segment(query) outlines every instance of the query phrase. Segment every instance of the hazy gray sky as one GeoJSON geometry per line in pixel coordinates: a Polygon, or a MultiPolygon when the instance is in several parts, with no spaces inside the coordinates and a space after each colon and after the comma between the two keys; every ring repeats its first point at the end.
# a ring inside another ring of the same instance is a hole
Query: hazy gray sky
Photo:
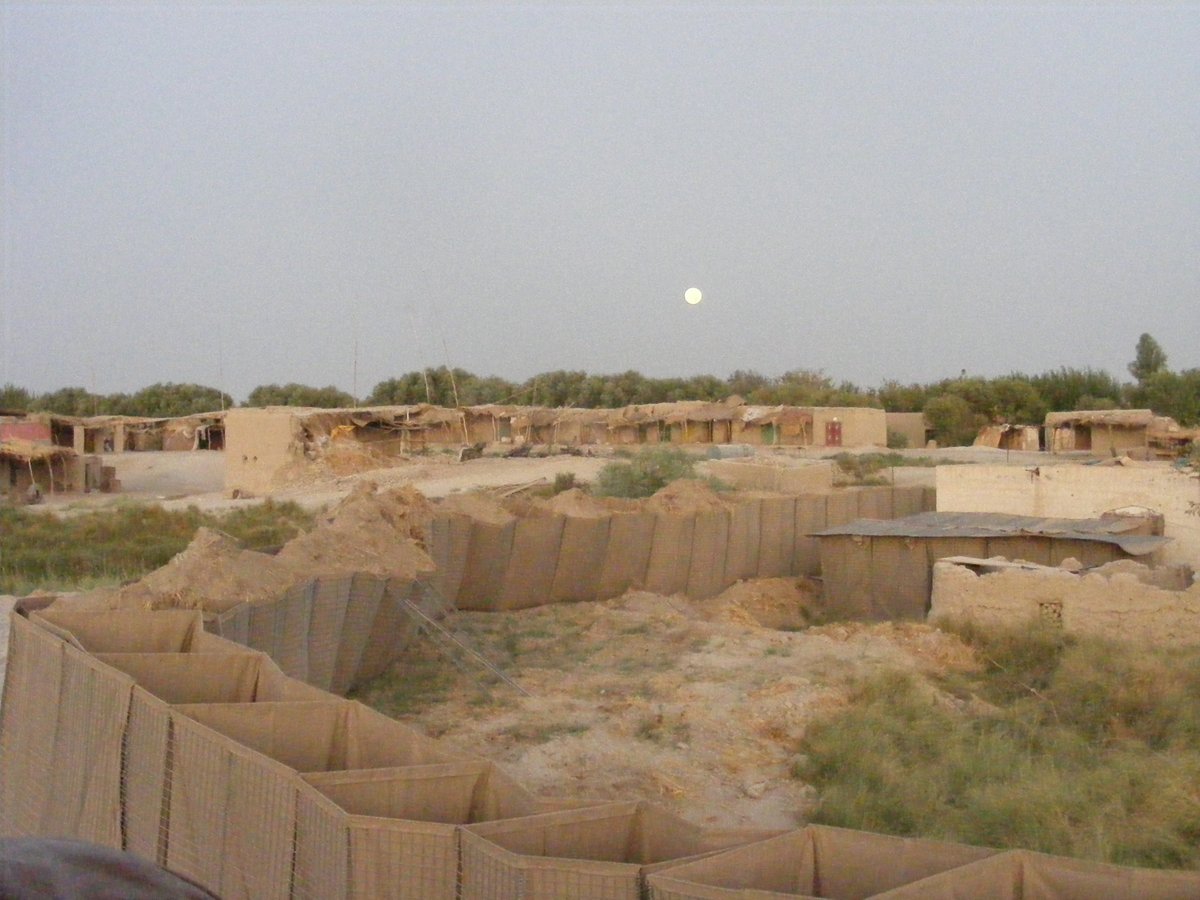
{"type": "Polygon", "coordinates": [[[1155,335],[1175,369],[1200,366],[1200,4],[1082,6],[630,4],[8,4],[3,5],[3,278],[0,378],[40,391],[75,383],[109,393],[167,380],[219,384],[241,399],[257,384],[293,381],[351,389],[356,342],[359,394],[387,377],[446,360],[475,372],[519,379],[554,368],[678,375],[812,368],[863,384],[1070,366],[1101,367],[1123,377],[1141,331],[1155,335]],[[685,288],[703,289],[701,305],[684,304],[685,288]]]}

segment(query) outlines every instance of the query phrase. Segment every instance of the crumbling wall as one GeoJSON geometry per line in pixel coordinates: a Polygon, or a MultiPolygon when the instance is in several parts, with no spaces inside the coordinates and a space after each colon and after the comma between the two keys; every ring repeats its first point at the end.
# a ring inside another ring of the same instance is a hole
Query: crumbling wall
{"type": "Polygon", "coordinates": [[[1169,569],[1162,573],[1131,561],[1114,562],[1080,574],[1065,569],[990,560],[980,573],[962,563],[940,561],[934,565],[930,621],[959,620],[994,626],[1017,626],[1041,620],[1059,624],[1066,633],[1163,645],[1200,643],[1200,582],[1182,589],[1159,586],[1163,583],[1192,581],[1190,569],[1169,569]]]}
{"type": "Polygon", "coordinates": [[[1000,466],[938,466],[936,471],[937,511],[990,512],[1065,518],[1091,518],[1121,507],[1142,505],[1164,515],[1165,535],[1173,539],[1162,552],[1163,563],[1185,563],[1200,567],[1200,477],[1176,469],[1167,463],[1131,463],[1123,465],[1056,465],[1025,468],[1000,466]]]}

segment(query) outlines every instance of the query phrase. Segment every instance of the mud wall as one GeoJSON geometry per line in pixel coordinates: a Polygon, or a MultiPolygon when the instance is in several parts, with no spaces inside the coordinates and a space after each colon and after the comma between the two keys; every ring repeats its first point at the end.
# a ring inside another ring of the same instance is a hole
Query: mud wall
{"type": "Polygon", "coordinates": [[[1051,517],[1090,518],[1123,506],[1145,506],[1164,515],[1165,535],[1173,539],[1161,552],[1164,563],[1188,563],[1200,568],[1200,480],[1163,463],[1136,463],[1129,465],[1082,466],[1069,464],[1029,468],[973,465],[936,467],[937,511],[992,512],[1051,517]]]}
{"type": "Polygon", "coordinates": [[[1114,563],[1082,575],[1060,569],[1023,565],[998,565],[980,574],[963,565],[940,561],[934,565],[930,620],[969,620],[985,625],[1015,626],[1040,620],[1061,624],[1065,633],[1148,643],[1174,645],[1200,643],[1200,583],[1183,589],[1164,588],[1154,583],[1155,571],[1133,562],[1114,563]]]}
{"type": "Polygon", "coordinates": [[[886,428],[889,433],[896,433],[904,438],[906,447],[912,449],[919,449],[925,447],[926,441],[926,424],[924,414],[917,412],[886,412],[885,416],[886,428]]]}
{"type": "Polygon", "coordinates": [[[927,488],[883,486],[801,495],[747,494],[720,508],[682,513],[619,510],[603,516],[577,517],[558,514],[510,518],[505,521],[478,521],[461,513],[435,512],[430,551],[439,569],[431,581],[455,608],[477,610],[510,610],[564,601],[609,599],[637,587],[665,594],[682,593],[696,600],[713,596],[741,579],[820,575],[820,556],[817,541],[810,533],[863,518],[893,518],[931,510],[934,496],[927,488]]]}
{"type": "Polygon", "coordinates": [[[749,459],[743,460],[710,460],[703,464],[704,472],[737,489],[799,494],[831,491],[833,486],[834,463],[824,461],[783,465],[771,465],[749,459]]]}
{"type": "Polygon", "coordinates": [[[274,487],[277,473],[299,457],[296,441],[294,412],[287,409],[234,408],[227,411],[225,422],[225,490],[239,490],[249,493],[267,493],[274,487]]]}
{"type": "Polygon", "coordinates": [[[826,446],[826,424],[836,419],[841,423],[841,447],[858,447],[869,446],[886,447],[887,439],[886,413],[881,409],[866,407],[816,407],[811,410],[813,415],[812,434],[812,446],[826,446]]]}

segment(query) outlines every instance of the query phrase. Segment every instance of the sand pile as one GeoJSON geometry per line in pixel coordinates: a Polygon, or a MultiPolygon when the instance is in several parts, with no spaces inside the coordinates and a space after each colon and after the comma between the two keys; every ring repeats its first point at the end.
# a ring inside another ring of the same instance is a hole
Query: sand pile
{"type": "Polygon", "coordinates": [[[659,513],[688,513],[724,509],[726,504],[715,491],[705,482],[693,479],[680,479],[661,489],[646,501],[645,507],[647,511],[659,513]]]}
{"type": "Polygon", "coordinates": [[[294,538],[280,550],[276,560],[311,577],[360,573],[368,573],[384,577],[411,578],[434,571],[436,567],[425,551],[432,510],[427,500],[414,489],[404,487],[380,493],[372,482],[364,482],[356,487],[334,511],[312,531],[294,538]]]}
{"type": "Polygon", "coordinates": [[[790,578],[776,578],[737,582],[716,597],[694,603],[698,612],[705,619],[710,621],[783,630],[798,630],[811,624],[819,607],[820,590],[806,579],[790,578]]]}
{"type": "Polygon", "coordinates": [[[603,518],[612,514],[613,507],[578,488],[574,488],[560,493],[539,505],[554,513],[580,518],[603,518]]]}
{"type": "Polygon", "coordinates": [[[308,533],[295,537],[275,556],[243,549],[235,539],[212,529],[200,528],[189,545],[162,567],[129,586],[86,593],[67,600],[73,608],[192,608],[219,613],[243,602],[260,602],[275,599],[297,584],[316,578],[361,573],[408,579],[434,571],[435,566],[424,550],[433,509],[422,495],[410,487],[378,492],[373,484],[367,483],[358,486],[333,512],[308,533]]]}
{"type": "Polygon", "coordinates": [[[505,507],[491,497],[477,493],[459,493],[447,496],[438,506],[441,511],[460,514],[487,524],[505,525],[515,517],[505,507]]]}

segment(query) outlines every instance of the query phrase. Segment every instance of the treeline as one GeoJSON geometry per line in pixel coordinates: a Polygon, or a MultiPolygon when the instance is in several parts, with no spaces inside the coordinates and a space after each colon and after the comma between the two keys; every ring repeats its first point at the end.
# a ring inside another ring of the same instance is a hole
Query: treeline
{"type": "MultiPolygon", "coordinates": [[[[1150,408],[1185,425],[1200,425],[1200,369],[1169,370],[1165,353],[1150,335],[1141,335],[1129,371],[1135,381],[1122,382],[1102,370],[1062,368],[1036,375],[1014,374],[999,378],[957,377],[926,384],[904,384],[891,380],[876,388],[866,388],[802,368],[773,376],[741,369],[726,377],[651,378],[633,370],[605,376],[564,370],[542,373],[520,383],[493,376],[479,376],[460,368],[415,371],[380,382],[358,405],[398,405],[426,403],[449,407],[495,403],[558,407],[615,408],[629,405],[690,400],[722,401],[735,394],[751,404],[810,406],[872,406],[898,412],[923,412],[942,443],[969,443],[982,425],[994,422],[1040,424],[1047,412],[1086,409],[1150,408]]],[[[159,417],[184,415],[234,406],[232,398],[211,387],[192,384],[156,384],[132,394],[96,395],[77,387],[39,395],[11,385],[0,388],[0,409],[22,409],[80,416],[114,414],[159,417]]],[[[327,408],[355,406],[355,397],[333,386],[317,387],[293,383],[262,385],[252,391],[243,406],[291,405],[327,408]]]]}

